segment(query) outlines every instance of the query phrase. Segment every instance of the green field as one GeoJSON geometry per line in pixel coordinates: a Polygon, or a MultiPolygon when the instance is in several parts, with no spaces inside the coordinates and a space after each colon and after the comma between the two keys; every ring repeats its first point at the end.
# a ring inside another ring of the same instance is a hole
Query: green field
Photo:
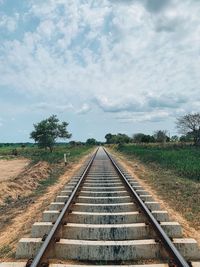
{"type": "Polygon", "coordinates": [[[176,172],[176,174],[198,181],[200,181],[200,149],[195,147],[189,146],[182,147],[180,146],[168,146],[164,147],[160,146],[142,145],[137,145],[132,144],[128,145],[123,145],[118,147],[117,150],[127,155],[134,155],[139,159],[146,163],[156,163],[165,168],[170,169],[176,172]]]}
{"type": "Polygon", "coordinates": [[[11,159],[14,157],[22,157],[29,158],[33,163],[37,163],[39,161],[46,161],[50,163],[57,163],[63,161],[64,152],[65,153],[67,153],[67,158],[70,162],[87,152],[93,147],[84,145],[76,146],[71,146],[67,144],[60,145],[56,145],[52,153],[51,154],[48,150],[40,149],[35,145],[29,145],[25,147],[18,145],[12,144],[14,145],[4,146],[5,145],[0,146],[0,158],[5,159],[11,159]],[[16,156],[13,154],[17,153],[17,155],[16,156]]]}

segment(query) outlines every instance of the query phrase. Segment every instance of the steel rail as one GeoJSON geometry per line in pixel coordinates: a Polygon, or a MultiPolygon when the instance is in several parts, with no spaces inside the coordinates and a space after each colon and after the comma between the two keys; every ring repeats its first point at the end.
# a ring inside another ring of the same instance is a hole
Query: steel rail
{"type": "Polygon", "coordinates": [[[105,152],[108,156],[118,173],[127,186],[127,187],[139,205],[139,206],[144,213],[150,223],[164,246],[169,255],[171,256],[178,267],[191,267],[177,249],[173,243],[152,214],[148,208],[144,203],[137,193],[133,188],[129,182],[126,177],[118,166],[114,159],[112,157],[106,150],[107,149],[103,148],[105,152]]]}
{"type": "Polygon", "coordinates": [[[43,261],[45,261],[47,257],[46,255],[48,250],[50,246],[53,241],[56,242],[55,237],[55,236],[59,230],[62,225],[63,219],[67,212],[69,212],[69,209],[75,198],[82,184],[82,183],[86,176],[88,172],[91,167],[96,155],[99,148],[97,148],[97,149],[91,158],[85,169],[78,182],[69,198],[61,212],[59,216],[48,235],[45,240],[34,259],[30,266],[31,267],[40,267],[47,266],[49,265],[43,261]]]}

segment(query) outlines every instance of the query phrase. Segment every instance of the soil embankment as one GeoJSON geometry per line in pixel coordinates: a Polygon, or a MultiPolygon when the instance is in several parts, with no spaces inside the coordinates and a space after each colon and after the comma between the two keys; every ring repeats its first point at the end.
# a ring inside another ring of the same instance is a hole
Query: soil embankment
{"type": "Polygon", "coordinates": [[[0,160],[0,205],[10,204],[14,201],[27,196],[31,194],[37,187],[40,181],[45,179],[50,175],[51,169],[47,162],[39,162],[31,167],[30,161],[25,159],[20,159],[18,160],[0,160]]]}
{"type": "Polygon", "coordinates": [[[27,159],[19,159],[9,160],[1,159],[0,162],[0,183],[5,181],[15,179],[30,163],[31,162],[27,159]]]}
{"type": "MultiPolygon", "coordinates": [[[[63,187],[79,169],[88,156],[86,154],[79,162],[69,163],[65,168],[64,174],[56,178],[56,182],[47,186],[42,193],[38,189],[38,185],[42,182],[46,182],[55,170],[46,162],[40,162],[23,171],[8,184],[4,183],[3,188],[2,187],[2,183],[0,183],[0,193],[3,190],[13,197],[6,201],[11,203],[1,202],[5,203],[0,206],[0,252],[0,258],[7,259],[14,258],[16,245],[21,237],[29,236],[31,229],[33,223],[40,220],[43,212],[55,198],[58,193],[63,187]],[[16,198],[15,202],[12,198],[16,198]]],[[[3,199],[2,193],[0,198],[3,199]]]]}

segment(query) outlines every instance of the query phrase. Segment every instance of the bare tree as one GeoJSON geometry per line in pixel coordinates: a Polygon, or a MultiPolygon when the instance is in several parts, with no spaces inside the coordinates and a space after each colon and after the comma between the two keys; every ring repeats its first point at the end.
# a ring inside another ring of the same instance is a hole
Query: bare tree
{"type": "Polygon", "coordinates": [[[194,114],[189,114],[182,116],[178,118],[177,119],[176,123],[179,133],[181,133],[186,135],[190,135],[194,138],[193,139],[195,145],[200,145],[200,113],[196,113],[194,114]]]}

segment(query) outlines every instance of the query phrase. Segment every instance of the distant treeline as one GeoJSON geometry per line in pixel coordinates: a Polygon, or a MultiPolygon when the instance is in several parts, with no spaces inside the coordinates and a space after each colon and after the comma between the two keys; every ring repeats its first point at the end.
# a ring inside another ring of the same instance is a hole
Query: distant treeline
{"type": "Polygon", "coordinates": [[[169,135],[168,135],[166,130],[158,130],[152,135],[145,134],[143,133],[137,133],[132,135],[134,136],[131,137],[125,134],[117,133],[119,134],[112,134],[110,133],[106,134],[105,138],[107,144],[118,144],[137,143],[156,143],[175,142],[191,142],[194,140],[193,139],[192,135],[188,134],[189,135],[183,135],[179,137],[180,136],[174,135],[170,137],[169,135]]]}
{"type": "MultiPolygon", "coordinates": [[[[103,144],[103,142],[97,141],[93,138],[91,138],[86,141],[87,142],[75,141],[74,140],[67,142],[56,142],[56,146],[73,146],[90,145],[99,145],[103,144]]],[[[9,148],[18,147],[24,148],[27,147],[35,147],[39,146],[35,143],[28,142],[22,143],[23,142],[20,142],[16,143],[0,143],[0,147],[11,147],[9,148]]]]}
{"type": "MultiPolygon", "coordinates": [[[[192,142],[193,139],[191,135],[186,135],[179,137],[175,135],[171,137],[168,136],[166,131],[164,131],[158,130],[160,131],[156,131],[153,135],[150,135],[142,133],[137,133],[135,134],[131,137],[125,134],[120,133],[116,134],[107,133],[105,137],[106,141],[106,142],[97,141],[96,139],[92,138],[87,139],[86,142],[76,141],[73,140],[68,142],[56,142],[56,146],[63,146],[67,145],[71,146],[94,145],[113,144],[117,144],[138,143],[154,143],[175,142],[192,142]]],[[[23,148],[28,147],[37,147],[36,143],[27,142],[23,143],[21,142],[17,142],[19,143],[0,143],[0,147],[19,147],[23,148]]]]}
{"type": "Polygon", "coordinates": [[[21,142],[17,143],[0,143],[0,147],[15,147],[13,146],[17,147],[21,147],[19,146],[24,147],[22,146],[31,147],[36,145],[34,143],[26,142],[24,143],[21,142]]]}

